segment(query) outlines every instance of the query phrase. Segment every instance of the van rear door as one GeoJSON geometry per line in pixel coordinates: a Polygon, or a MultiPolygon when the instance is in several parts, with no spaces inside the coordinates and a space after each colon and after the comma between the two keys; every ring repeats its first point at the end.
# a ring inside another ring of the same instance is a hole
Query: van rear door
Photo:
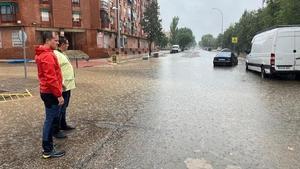
{"type": "Polygon", "coordinates": [[[295,57],[295,70],[300,71],[300,31],[295,31],[295,47],[293,52],[295,57]]]}
{"type": "Polygon", "coordinates": [[[278,31],[278,35],[276,40],[275,53],[275,69],[278,71],[290,71],[294,70],[295,61],[295,57],[293,52],[294,50],[295,39],[294,38],[294,31],[293,31],[290,29],[284,29],[278,31]]]}

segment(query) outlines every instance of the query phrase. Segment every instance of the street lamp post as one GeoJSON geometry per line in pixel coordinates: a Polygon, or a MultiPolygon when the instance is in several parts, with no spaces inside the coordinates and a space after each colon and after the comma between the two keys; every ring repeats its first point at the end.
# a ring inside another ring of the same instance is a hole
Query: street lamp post
{"type": "Polygon", "coordinates": [[[212,10],[216,10],[217,11],[221,14],[222,20],[221,30],[222,38],[222,46],[221,46],[223,49],[223,41],[224,33],[223,28],[224,18],[222,10],[221,10],[218,8],[212,8],[212,10]]]}
{"type": "Polygon", "coordinates": [[[118,28],[117,32],[118,30],[117,35],[118,33],[117,38],[117,43],[119,44],[117,44],[119,52],[120,52],[120,46],[121,48],[120,39],[120,35],[121,37],[120,33],[121,35],[120,30],[120,7],[119,0],[117,0],[117,4],[116,2],[117,6],[117,30],[118,28]]]}
{"type": "Polygon", "coordinates": [[[224,20],[223,15],[222,9],[221,11],[219,8],[212,8],[212,10],[214,10],[218,11],[221,15],[222,19],[222,23],[221,32],[223,35],[223,18],[224,20]]]}

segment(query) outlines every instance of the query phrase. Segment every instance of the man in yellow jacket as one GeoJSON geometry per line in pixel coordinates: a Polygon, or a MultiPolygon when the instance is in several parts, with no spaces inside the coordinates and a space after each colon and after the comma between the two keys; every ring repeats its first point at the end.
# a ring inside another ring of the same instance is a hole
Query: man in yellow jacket
{"type": "Polygon", "coordinates": [[[65,101],[60,110],[60,115],[59,119],[56,120],[54,130],[54,137],[59,138],[66,138],[66,135],[59,130],[63,130],[66,131],[75,129],[75,128],[68,125],[67,126],[66,117],[67,107],[68,107],[71,94],[71,90],[76,88],[75,81],[75,76],[73,67],[68,57],[63,52],[67,50],[69,45],[68,41],[65,37],[61,37],[60,36],[59,41],[58,49],[53,52],[56,56],[60,66],[62,74],[63,80],[62,85],[63,83],[63,90],[62,94],[65,101]]]}

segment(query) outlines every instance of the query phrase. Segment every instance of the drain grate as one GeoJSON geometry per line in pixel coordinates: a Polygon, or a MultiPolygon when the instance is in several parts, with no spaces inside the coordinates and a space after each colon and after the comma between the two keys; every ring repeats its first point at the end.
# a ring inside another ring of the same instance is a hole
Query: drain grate
{"type": "Polygon", "coordinates": [[[26,89],[26,92],[22,93],[0,93],[0,102],[4,102],[16,100],[28,97],[32,97],[32,95],[29,91],[29,90],[26,89]]]}

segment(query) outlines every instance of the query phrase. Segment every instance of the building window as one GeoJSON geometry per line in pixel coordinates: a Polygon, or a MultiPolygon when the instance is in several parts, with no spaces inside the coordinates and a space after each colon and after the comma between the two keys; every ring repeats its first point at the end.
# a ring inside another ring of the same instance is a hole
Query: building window
{"type": "Polygon", "coordinates": [[[72,5],[75,6],[80,6],[80,0],[72,0],[72,5]]]}
{"type": "Polygon", "coordinates": [[[22,42],[19,38],[19,31],[13,31],[12,34],[12,46],[15,47],[22,47],[23,46],[22,42]]]}
{"type": "Polygon", "coordinates": [[[109,10],[109,5],[108,0],[100,0],[100,14],[101,28],[109,28],[110,21],[109,12],[108,14],[109,10]]]}
{"type": "Polygon", "coordinates": [[[43,4],[49,4],[49,0],[40,0],[40,3],[43,4]]]}
{"type": "Polygon", "coordinates": [[[16,3],[6,2],[0,2],[0,19],[1,23],[9,23],[16,22],[16,14],[17,8],[16,10],[17,6],[16,3]]]}
{"type": "Polygon", "coordinates": [[[41,9],[41,21],[44,22],[49,22],[50,20],[50,14],[48,9],[41,9]]]}
{"type": "Polygon", "coordinates": [[[110,20],[108,12],[104,10],[101,10],[100,12],[101,24],[101,28],[109,28],[110,20]]]}
{"type": "Polygon", "coordinates": [[[73,12],[72,17],[73,26],[80,27],[81,25],[81,21],[80,12],[73,12]]]}

